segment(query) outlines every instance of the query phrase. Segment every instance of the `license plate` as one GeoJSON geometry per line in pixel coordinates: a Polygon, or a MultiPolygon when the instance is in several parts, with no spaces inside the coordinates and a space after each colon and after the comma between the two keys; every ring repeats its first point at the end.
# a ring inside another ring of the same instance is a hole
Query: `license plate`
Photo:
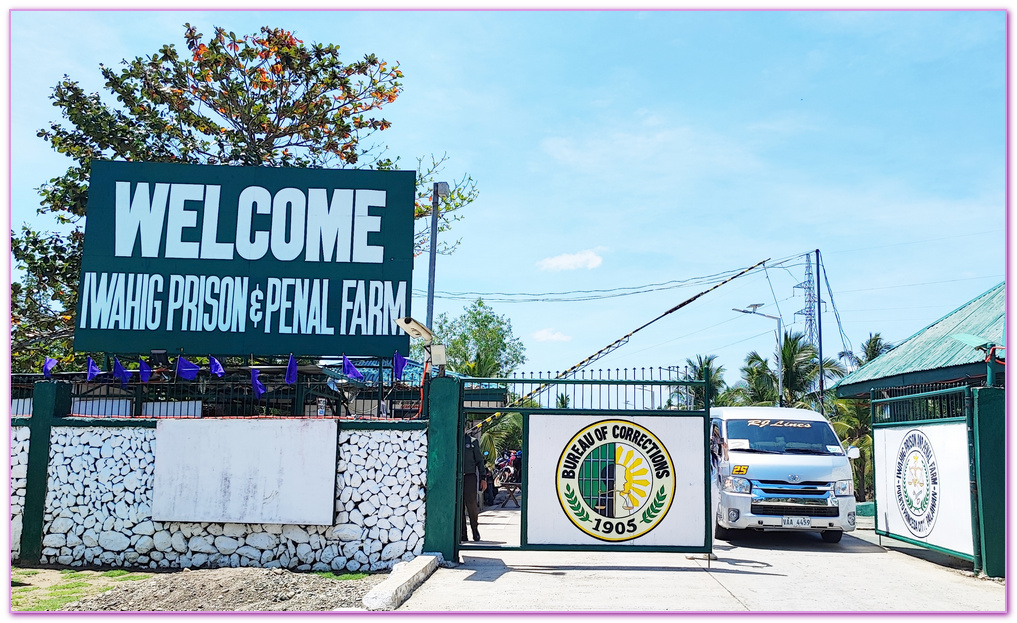
{"type": "Polygon", "coordinates": [[[798,516],[782,516],[782,527],[791,528],[807,528],[811,527],[811,518],[798,516]]]}

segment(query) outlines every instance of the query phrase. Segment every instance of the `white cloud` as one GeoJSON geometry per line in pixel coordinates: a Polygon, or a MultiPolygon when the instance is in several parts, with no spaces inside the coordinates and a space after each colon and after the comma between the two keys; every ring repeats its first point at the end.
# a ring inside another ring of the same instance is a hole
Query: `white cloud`
{"type": "Polygon", "coordinates": [[[541,260],[537,263],[538,267],[542,270],[558,271],[567,270],[574,270],[582,268],[591,269],[599,267],[602,262],[602,257],[593,249],[589,249],[571,254],[563,254],[541,260]]]}
{"type": "Polygon", "coordinates": [[[532,336],[537,342],[564,342],[571,341],[572,336],[568,336],[556,330],[545,328],[533,333],[532,336]]]}

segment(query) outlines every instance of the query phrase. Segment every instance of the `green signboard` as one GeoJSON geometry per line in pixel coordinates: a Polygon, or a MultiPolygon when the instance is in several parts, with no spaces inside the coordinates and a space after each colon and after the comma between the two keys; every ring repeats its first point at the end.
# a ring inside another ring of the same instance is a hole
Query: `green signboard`
{"type": "Polygon", "coordinates": [[[356,355],[391,356],[396,349],[407,354],[410,340],[394,319],[410,315],[415,181],[414,172],[185,165],[96,161],[92,163],[75,339],[77,351],[136,352],[164,349],[171,353],[227,355],[356,355]]]}

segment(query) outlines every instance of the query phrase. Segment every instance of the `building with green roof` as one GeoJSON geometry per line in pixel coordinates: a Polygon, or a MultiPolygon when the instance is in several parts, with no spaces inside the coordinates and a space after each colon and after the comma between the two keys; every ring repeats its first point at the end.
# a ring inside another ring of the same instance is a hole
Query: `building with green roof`
{"type": "Polygon", "coordinates": [[[1005,283],[1001,283],[908,338],[894,348],[844,377],[834,386],[838,398],[868,398],[871,390],[878,390],[947,383],[974,386],[1001,386],[1003,382],[1000,351],[1005,344],[1005,283]]]}
{"type": "Polygon", "coordinates": [[[995,577],[1005,577],[1006,558],[1006,466],[1005,357],[1005,282],[995,286],[841,379],[834,387],[838,398],[869,399],[875,497],[876,533],[973,561],[974,569],[995,577]],[[928,507],[914,500],[933,500],[928,507]]]}

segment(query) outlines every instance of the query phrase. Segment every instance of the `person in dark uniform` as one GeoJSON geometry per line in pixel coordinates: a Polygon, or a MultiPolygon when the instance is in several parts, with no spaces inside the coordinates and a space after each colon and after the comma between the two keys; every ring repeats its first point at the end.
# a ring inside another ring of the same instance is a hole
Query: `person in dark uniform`
{"type": "MultiPolygon", "coordinates": [[[[479,442],[467,432],[464,434],[463,477],[463,486],[464,508],[472,529],[473,540],[478,542],[481,538],[478,528],[478,506],[477,502],[478,480],[478,475],[484,473],[486,468],[479,442]]],[[[466,522],[464,518],[461,531],[461,541],[467,541],[466,522]]],[[[487,487],[479,487],[480,490],[487,487]]],[[[482,483],[486,485],[486,480],[482,483]]]]}

